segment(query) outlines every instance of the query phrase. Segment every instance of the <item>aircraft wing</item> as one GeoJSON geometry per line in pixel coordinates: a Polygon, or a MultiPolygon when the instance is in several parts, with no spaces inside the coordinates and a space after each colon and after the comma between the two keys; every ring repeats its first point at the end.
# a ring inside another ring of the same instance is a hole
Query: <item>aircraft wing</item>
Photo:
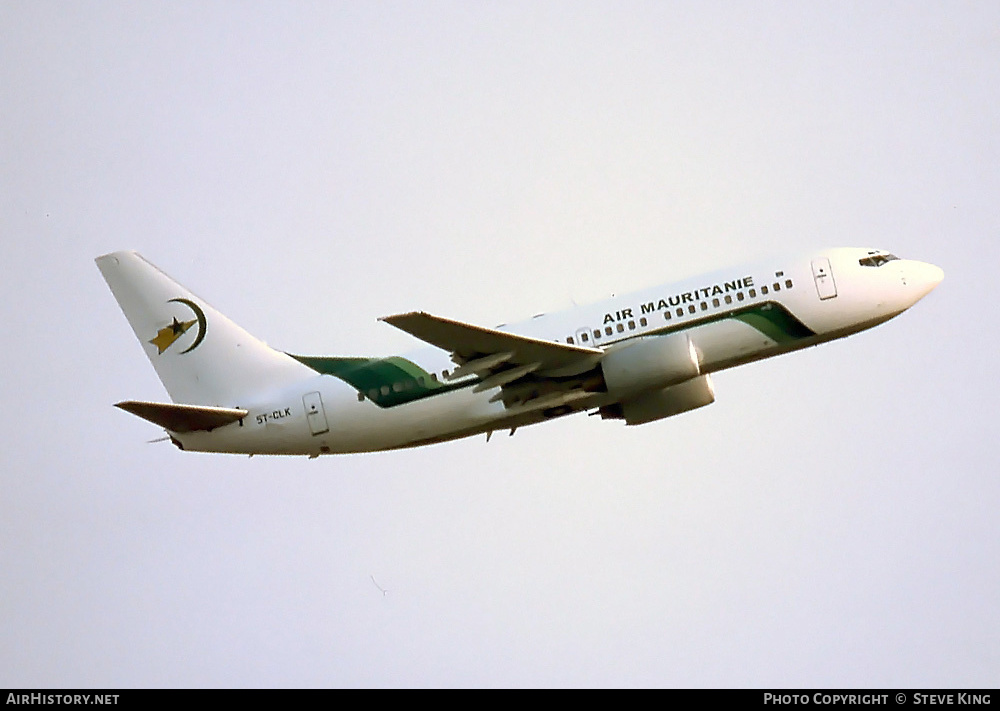
{"type": "Polygon", "coordinates": [[[508,382],[536,370],[539,375],[574,375],[590,369],[601,359],[602,350],[527,337],[447,319],[422,312],[411,312],[382,318],[386,322],[426,342],[452,353],[452,359],[461,366],[451,377],[455,378],[475,372],[480,374],[495,372],[494,378],[504,374],[516,376],[504,381],[508,382]]]}

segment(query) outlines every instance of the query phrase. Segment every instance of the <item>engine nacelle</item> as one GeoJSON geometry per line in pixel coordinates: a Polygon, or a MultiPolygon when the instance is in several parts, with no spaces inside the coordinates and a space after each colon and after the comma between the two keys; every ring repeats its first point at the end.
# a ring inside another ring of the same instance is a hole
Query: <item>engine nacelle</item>
{"type": "Polygon", "coordinates": [[[608,393],[621,402],[651,391],[658,391],[701,375],[698,355],[694,345],[686,334],[681,333],[667,336],[655,336],[639,339],[607,352],[600,363],[608,393]]]}
{"type": "Polygon", "coordinates": [[[715,400],[714,389],[709,375],[703,375],[679,384],[623,402],[616,409],[615,416],[624,419],[627,425],[638,425],[668,417],[711,404],[715,400]]]}

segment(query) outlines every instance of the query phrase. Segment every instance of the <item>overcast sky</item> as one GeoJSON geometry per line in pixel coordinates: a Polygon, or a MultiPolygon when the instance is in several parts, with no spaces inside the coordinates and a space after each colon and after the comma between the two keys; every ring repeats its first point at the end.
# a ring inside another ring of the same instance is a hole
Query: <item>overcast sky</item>
{"type": "Polygon", "coordinates": [[[0,357],[0,686],[758,686],[997,687],[1000,683],[1000,555],[996,271],[1000,253],[1000,5],[996,2],[72,2],[9,0],[0,4],[0,212],[3,347],[0,357]],[[943,267],[946,281],[909,312],[869,333],[717,375],[713,406],[639,428],[578,416],[506,434],[387,454],[288,459],[183,453],[156,439],[162,431],[111,406],[123,399],[167,399],[92,259],[115,249],[136,249],[247,329],[284,351],[322,355],[389,355],[418,345],[377,318],[414,308],[489,326],[778,253],[836,246],[877,246],[943,267]]]}

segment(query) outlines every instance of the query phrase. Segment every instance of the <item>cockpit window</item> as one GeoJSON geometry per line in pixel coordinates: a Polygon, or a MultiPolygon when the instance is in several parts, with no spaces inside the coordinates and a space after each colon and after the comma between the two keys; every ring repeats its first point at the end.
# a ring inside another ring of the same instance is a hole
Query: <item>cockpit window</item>
{"type": "Polygon", "coordinates": [[[859,260],[859,264],[862,266],[873,267],[879,267],[891,261],[900,259],[896,256],[888,253],[876,253],[859,260]]]}

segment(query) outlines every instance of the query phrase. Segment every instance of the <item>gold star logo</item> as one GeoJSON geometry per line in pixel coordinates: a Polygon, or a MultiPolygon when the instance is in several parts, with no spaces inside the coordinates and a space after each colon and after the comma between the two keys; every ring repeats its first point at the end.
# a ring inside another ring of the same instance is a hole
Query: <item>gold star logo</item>
{"type": "Polygon", "coordinates": [[[167,349],[182,335],[193,325],[198,321],[194,320],[181,322],[174,316],[172,323],[158,331],[157,335],[152,339],[149,342],[158,348],[158,353],[161,354],[167,349]]]}

